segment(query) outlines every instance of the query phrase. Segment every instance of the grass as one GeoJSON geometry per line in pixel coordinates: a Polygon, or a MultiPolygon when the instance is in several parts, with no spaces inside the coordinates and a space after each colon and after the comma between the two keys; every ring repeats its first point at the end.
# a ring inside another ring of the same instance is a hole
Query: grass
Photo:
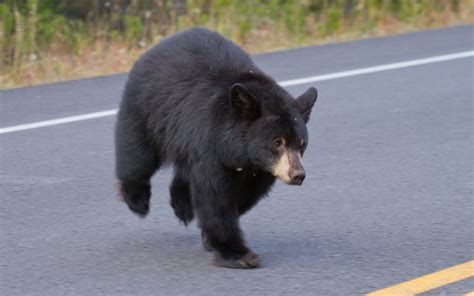
{"type": "Polygon", "coordinates": [[[0,88],[10,88],[128,71],[134,62],[142,53],[165,37],[175,32],[197,25],[216,30],[235,41],[251,54],[295,47],[394,34],[455,25],[474,23],[474,0],[256,0],[188,0],[186,5],[178,5],[187,2],[180,0],[147,0],[113,1],[87,0],[75,2],[56,0],[8,0],[0,5],[0,88]]]}

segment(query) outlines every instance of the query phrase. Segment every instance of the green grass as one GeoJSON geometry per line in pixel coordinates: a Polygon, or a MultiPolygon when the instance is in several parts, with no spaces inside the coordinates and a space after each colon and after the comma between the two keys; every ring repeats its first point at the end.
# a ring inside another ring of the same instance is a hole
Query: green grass
{"type": "Polygon", "coordinates": [[[389,34],[434,27],[473,22],[474,0],[235,0],[84,0],[80,1],[58,0],[6,0],[0,4],[0,88],[34,84],[72,78],[126,71],[137,56],[164,37],[178,31],[194,26],[203,26],[216,30],[237,42],[251,52],[258,52],[323,42],[389,34]]]}

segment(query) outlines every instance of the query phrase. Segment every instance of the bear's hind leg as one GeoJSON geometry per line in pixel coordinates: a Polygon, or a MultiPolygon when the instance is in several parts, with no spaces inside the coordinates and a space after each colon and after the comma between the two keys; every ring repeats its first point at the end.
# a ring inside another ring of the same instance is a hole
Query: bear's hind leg
{"type": "Polygon", "coordinates": [[[186,225],[193,220],[194,216],[192,204],[191,199],[191,195],[188,181],[183,177],[180,171],[176,167],[176,172],[172,182],[170,186],[170,192],[171,198],[170,203],[173,209],[176,216],[186,225]]]}
{"type": "Polygon", "coordinates": [[[119,193],[128,206],[130,210],[142,217],[146,216],[149,210],[149,202],[151,195],[151,190],[150,179],[155,172],[159,167],[160,163],[157,154],[154,150],[152,145],[148,143],[142,129],[139,128],[139,122],[130,119],[126,119],[127,115],[119,113],[119,117],[116,128],[116,175],[119,181],[119,193]]]}

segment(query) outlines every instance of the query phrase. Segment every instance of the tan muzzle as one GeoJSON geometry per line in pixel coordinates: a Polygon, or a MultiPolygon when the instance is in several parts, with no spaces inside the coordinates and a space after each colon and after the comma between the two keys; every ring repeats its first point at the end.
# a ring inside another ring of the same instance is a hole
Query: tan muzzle
{"type": "Polygon", "coordinates": [[[273,175],[279,178],[283,181],[288,184],[295,185],[301,185],[305,177],[305,171],[302,162],[301,155],[299,151],[292,150],[288,150],[283,153],[281,157],[275,164],[272,169],[273,175]]]}

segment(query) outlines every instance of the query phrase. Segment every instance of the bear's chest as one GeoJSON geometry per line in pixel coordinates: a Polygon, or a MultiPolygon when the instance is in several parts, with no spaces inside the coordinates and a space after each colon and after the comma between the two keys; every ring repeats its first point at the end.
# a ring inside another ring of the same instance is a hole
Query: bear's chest
{"type": "Polygon", "coordinates": [[[267,194],[271,187],[275,181],[275,177],[269,173],[262,171],[258,170],[246,169],[241,169],[243,170],[236,171],[232,179],[234,191],[235,191],[241,200],[241,198],[248,199],[258,199],[264,195],[267,194]]]}

